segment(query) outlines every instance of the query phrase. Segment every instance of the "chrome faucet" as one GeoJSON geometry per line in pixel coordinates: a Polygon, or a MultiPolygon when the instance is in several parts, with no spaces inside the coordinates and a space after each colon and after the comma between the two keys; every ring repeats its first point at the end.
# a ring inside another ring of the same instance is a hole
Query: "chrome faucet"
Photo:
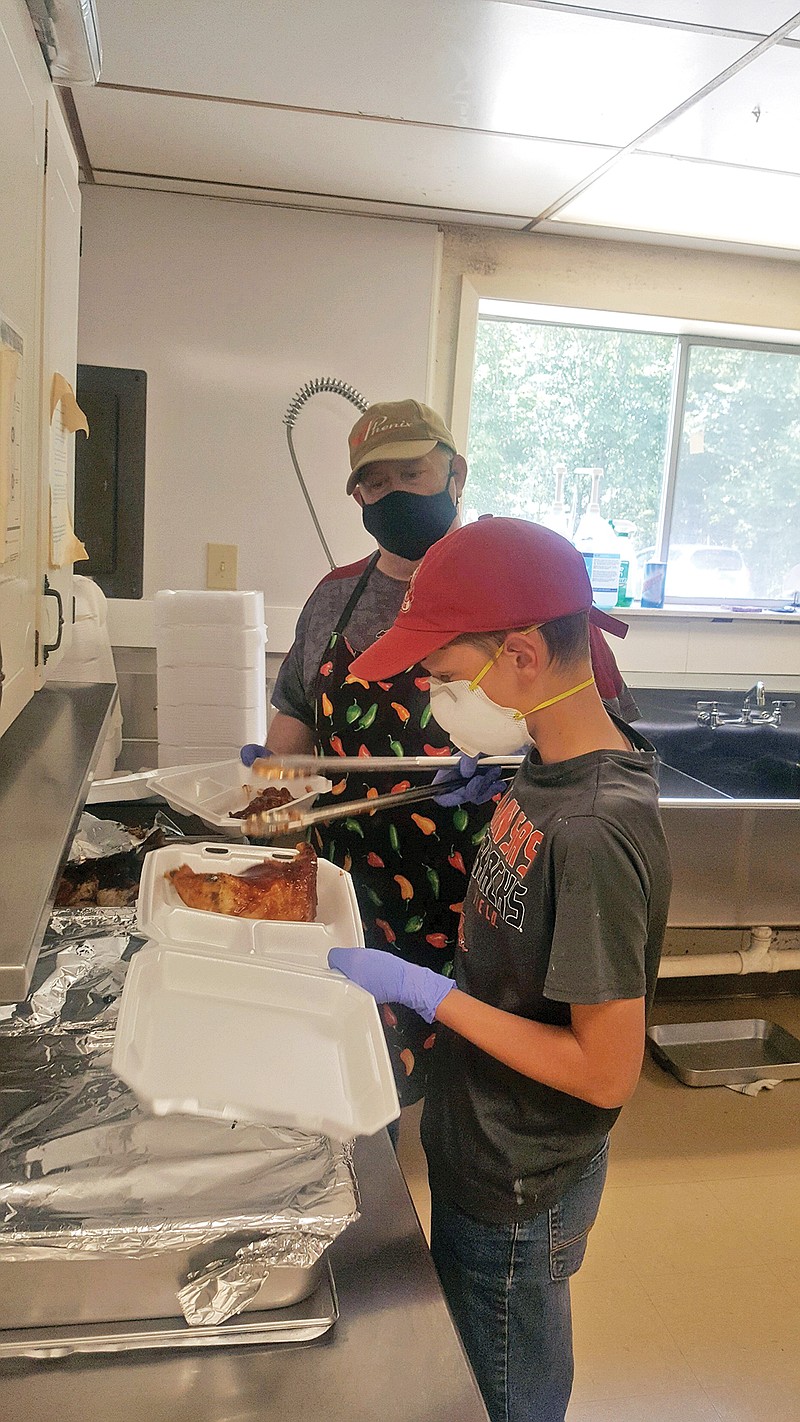
{"type": "Polygon", "coordinates": [[[764,683],[758,680],[745,696],[741,714],[741,725],[765,725],[780,726],[782,722],[782,714],[784,710],[794,707],[795,701],[784,701],[771,699],[768,710],[764,683]],[[755,704],[755,709],[753,709],[753,699],[755,704]]]}
{"type": "Polygon", "coordinates": [[[706,725],[713,729],[723,723],[724,717],[724,713],[720,713],[719,703],[715,701],[696,701],[696,720],[699,725],[706,725]]]}
{"type": "Polygon", "coordinates": [[[782,720],[782,713],[784,709],[793,709],[797,703],[793,700],[789,700],[783,701],[779,700],[771,702],[771,710],[769,719],[769,723],[780,727],[782,720]]]}
{"type": "Polygon", "coordinates": [[[725,708],[717,701],[697,701],[696,706],[696,715],[697,723],[714,729],[722,725],[742,725],[746,726],[763,725],[781,726],[783,711],[795,707],[795,701],[771,700],[768,709],[765,685],[760,679],[745,695],[741,710],[738,714],[731,709],[725,708]]]}
{"type": "Polygon", "coordinates": [[[765,686],[763,681],[758,680],[745,695],[743,706],[743,718],[750,713],[753,697],[755,700],[755,706],[759,711],[763,711],[766,707],[766,697],[765,686]]]}

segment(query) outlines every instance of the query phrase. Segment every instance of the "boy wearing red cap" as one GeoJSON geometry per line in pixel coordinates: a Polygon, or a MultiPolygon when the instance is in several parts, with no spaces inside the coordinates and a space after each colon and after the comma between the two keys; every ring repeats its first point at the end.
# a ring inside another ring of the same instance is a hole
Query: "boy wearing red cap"
{"type": "MultiPolygon", "coordinates": [[[[359,417],[350,432],[347,492],[360,505],[364,526],[379,546],[371,557],[327,575],[311,595],[299,618],[294,643],[276,678],[267,752],[281,755],[313,753],[364,757],[365,773],[332,778],[338,803],[392,790],[424,778],[413,771],[378,776],[367,767],[370,756],[396,755],[437,757],[452,751],[447,737],[432,719],[424,668],[407,662],[398,676],[370,683],[351,674],[350,665],[397,617],[411,577],[427,549],[460,525],[458,508],[468,470],[443,419],[429,406],[410,399],[373,404],[359,417]]],[[[352,873],[367,945],[378,947],[391,942],[409,961],[441,971],[456,953],[457,909],[475,853],[475,842],[491,816],[499,786],[497,770],[483,771],[426,807],[424,835],[413,806],[389,816],[350,819],[315,828],[311,834],[321,855],[352,873]]],[[[382,1017],[402,1106],[413,1104],[424,1095],[432,1034],[418,1017],[401,1006],[387,1007],[382,1017]]],[[[637,711],[601,633],[594,633],[593,658],[600,691],[628,714],[637,711]]],[[[247,745],[241,752],[246,766],[266,752],[260,745],[247,745]]],[[[623,636],[627,625],[619,622],[614,629],[623,636]]]]}
{"type": "Polygon", "coordinates": [[[655,752],[646,740],[606,712],[593,680],[588,633],[589,621],[600,622],[581,554],[557,534],[519,519],[488,519],[455,531],[425,555],[391,630],[353,664],[354,673],[369,681],[421,660],[430,673],[432,715],[464,751],[506,754],[528,741],[531,750],[492,820],[477,856],[464,905],[453,980],[380,951],[333,950],[329,961],[385,1002],[400,1002],[439,1025],[422,1125],[432,1193],[432,1253],[493,1422],[564,1422],[573,1376],[569,1278],[580,1266],[603,1189],[609,1131],[637,1082],[643,1054],[646,1013],[654,994],[672,878],[658,811],[655,752]]]}

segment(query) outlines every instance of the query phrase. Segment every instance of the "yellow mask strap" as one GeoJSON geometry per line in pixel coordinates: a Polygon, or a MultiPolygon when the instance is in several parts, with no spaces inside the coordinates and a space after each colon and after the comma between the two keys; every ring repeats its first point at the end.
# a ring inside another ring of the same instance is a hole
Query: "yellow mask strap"
{"type": "Polygon", "coordinates": [[[545,709],[562,701],[586,689],[594,684],[595,679],[593,675],[590,678],[579,684],[539,704],[526,713],[518,711],[515,714],[515,719],[521,721],[538,711],[545,709]]]}
{"type": "MultiPolygon", "coordinates": [[[[487,661],[475,677],[469,684],[469,690],[474,691],[490,669],[497,661],[502,653],[503,649],[505,645],[505,641],[501,642],[493,656],[487,661]]],[[[534,630],[536,630],[544,624],[533,624],[529,627],[522,629],[522,634],[526,635],[534,630]]]]}

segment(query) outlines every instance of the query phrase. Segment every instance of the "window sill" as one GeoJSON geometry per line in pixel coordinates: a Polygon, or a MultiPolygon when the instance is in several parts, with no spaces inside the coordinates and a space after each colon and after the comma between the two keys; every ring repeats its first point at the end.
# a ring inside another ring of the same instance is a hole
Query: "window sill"
{"type": "Polygon", "coordinates": [[[689,605],[681,606],[669,605],[662,608],[643,608],[639,606],[612,609],[610,614],[623,620],[649,618],[683,621],[689,619],[713,622],[766,621],[800,624],[800,610],[796,613],[789,613],[784,610],[740,610],[723,606],[689,605]]]}

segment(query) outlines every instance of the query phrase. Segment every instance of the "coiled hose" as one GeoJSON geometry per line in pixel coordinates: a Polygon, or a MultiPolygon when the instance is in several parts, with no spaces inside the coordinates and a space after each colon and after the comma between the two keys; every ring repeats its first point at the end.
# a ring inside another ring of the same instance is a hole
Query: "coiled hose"
{"type": "Polygon", "coordinates": [[[336,564],[323,532],[298,462],[293,443],[293,429],[300,411],[313,396],[320,393],[333,393],[341,396],[350,402],[362,413],[368,409],[370,403],[353,385],[334,377],[317,377],[305,383],[294,396],[284,416],[289,450],[293,466],[315,528],[332,571],[336,564]]]}

